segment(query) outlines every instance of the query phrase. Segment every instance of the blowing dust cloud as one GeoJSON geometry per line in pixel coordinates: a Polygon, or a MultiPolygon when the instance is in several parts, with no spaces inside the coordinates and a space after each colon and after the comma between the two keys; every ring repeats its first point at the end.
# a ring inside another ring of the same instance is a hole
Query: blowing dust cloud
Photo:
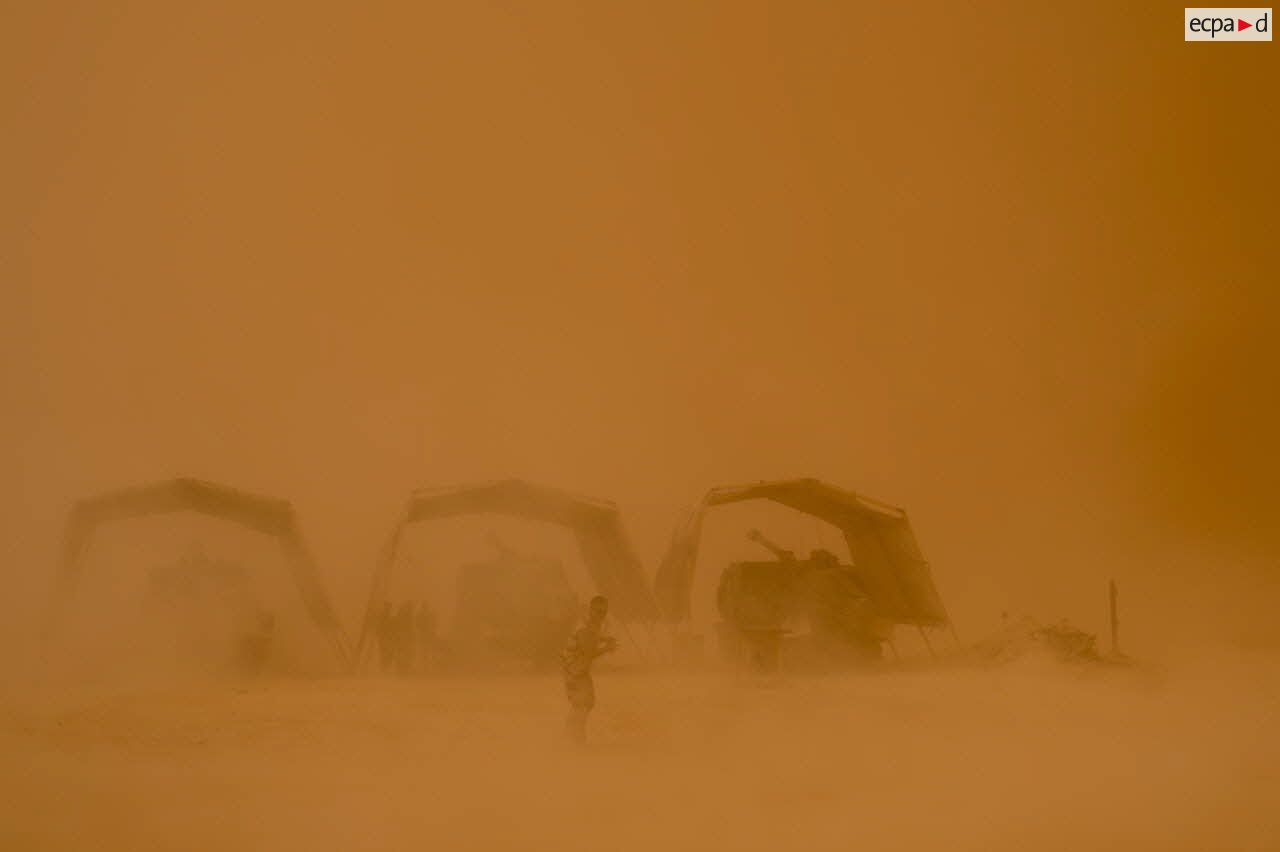
{"type": "Polygon", "coordinates": [[[203,9],[144,2],[123,7],[26,5],[2,12],[6,147],[0,245],[0,464],[0,847],[7,850],[650,849],[1265,850],[1277,847],[1280,563],[1280,305],[1271,256],[1280,185],[1266,163],[1280,138],[1280,116],[1256,98],[1274,63],[1270,43],[1186,43],[1171,26],[1118,31],[1090,23],[1110,10],[928,7],[867,12],[807,3],[510,6],[227,4],[203,9]]]}

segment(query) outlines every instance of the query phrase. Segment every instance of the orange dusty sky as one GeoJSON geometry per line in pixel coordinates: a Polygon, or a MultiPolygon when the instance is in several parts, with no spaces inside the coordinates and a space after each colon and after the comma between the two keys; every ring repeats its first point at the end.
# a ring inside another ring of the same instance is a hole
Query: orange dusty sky
{"type": "Polygon", "coordinates": [[[183,473],[293,499],[350,628],[362,603],[375,550],[410,487],[498,476],[523,476],[618,500],[651,572],[680,509],[713,484],[778,476],[815,475],[906,507],[963,634],[983,633],[1006,607],[1101,628],[1106,577],[1117,576],[1138,646],[1178,622],[1252,641],[1274,640],[1280,508],[1280,301],[1276,294],[1278,61],[1274,44],[1184,44],[1179,9],[1160,4],[980,4],[660,3],[306,4],[8,3],[0,14],[0,178],[0,469],[8,483],[0,526],[0,570],[24,591],[44,593],[64,509],[87,492],[183,473]]]}

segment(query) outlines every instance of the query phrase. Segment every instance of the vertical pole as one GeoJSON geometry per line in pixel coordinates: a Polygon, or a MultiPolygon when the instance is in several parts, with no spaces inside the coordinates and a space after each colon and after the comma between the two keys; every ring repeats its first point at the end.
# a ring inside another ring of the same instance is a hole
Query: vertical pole
{"type": "Polygon", "coordinates": [[[1116,582],[1113,579],[1109,581],[1109,598],[1110,618],[1111,640],[1111,652],[1113,656],[1119,656],[1118,637],[1118,617],[1117,598],[1118,596],[1116,582]]]}
{"type": "Polygon", "coordinates": [[[920,634],[932,658],[936,659],[937,655],[933,647],[923,626],[924,625],[917,625],[920,634]]]}

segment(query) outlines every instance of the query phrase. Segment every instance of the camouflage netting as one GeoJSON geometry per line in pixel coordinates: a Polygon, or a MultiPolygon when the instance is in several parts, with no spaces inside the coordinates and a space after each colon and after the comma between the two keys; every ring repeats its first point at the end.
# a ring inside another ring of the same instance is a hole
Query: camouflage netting
{"type": "Polygon", "coordinates": [[[665,620],[676,623],[690,618],[692,588],[704,518],[712,507],[749,500],[769,500],[832,524],[841,530],[862,582],[880,615],[894,623],[937,627],[950,622],[934,583],[929,565],[922,555],[904,510],[814,479],[793,479],[711,489],[691,511],[675,533],[655,579],[655,592],[665,620]]]}
{"type": "Polygon", "coordinates": [[[385,545],[376,567],[369,601],[356,652],[357,662],[366,662],[372,654],[377,623],[390,598],[392,574],[407,528],[418,523],[473,515],[494,514],[560,526],[573,533],[579,553],[596,592],[610,598],[612,616],[626,623],[653,623],[659,616],[639,561],[627,537],[618,509],[613,503],[519,480],[503,480],[415,491],[385,545]]]}
{"type": "MultiPolygon", "coordinates": [[[[64,622],[91,609],[106,606],[140,606],[182,603],[187,609],[178,620],[189,622],[227,605],[231,596],[253,622],[248,634],[276,633],[281,623],[292,633],[301,633],[299,646],[317,646],[322,650],[311,655],[323,667],[345,668],[349,661],[347,643],[298,526],[294,509],[288,501],[252,494],[226,486],[189,478],[179,478],[111,492],[77,502],[68,516],[55,583],[52,626],[71,627],[64,622]],[[87,571],[101,569],[91,557],[92,545],[105,531],[131,521],[179,513],[198,515],[259,534],[277,546],[277,552],[256,566],[236,565],[199,556],[150,567],[140,573],[149,575],[133,592],[100,586],[93,592],[82,592],[87,571]],[[121,597],[109,601],[103,592],[121,593],[121,597]]],[[[262,635],[247,635],[248,646],[266,641],[262,635]]]]}

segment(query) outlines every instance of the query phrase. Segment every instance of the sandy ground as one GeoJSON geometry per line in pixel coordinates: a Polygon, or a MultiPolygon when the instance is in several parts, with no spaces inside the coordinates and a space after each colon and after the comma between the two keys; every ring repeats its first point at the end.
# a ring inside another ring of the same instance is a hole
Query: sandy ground
{"type": "Polygon", "coordinates": [[[600,673],[591,747],[579,752],[561,742],[562,697],[556,680],[525,677],[418,680],[357,679],[152,685],[89,692],[10,682],[0,700],[0,849],[17,850],[639,849],[1260,850],[1280,848],[1280,663],[1267,660],[1139,674],[1083,674],[1036,668],[924,672],[756,681],[721,675],[600,673]]]}

